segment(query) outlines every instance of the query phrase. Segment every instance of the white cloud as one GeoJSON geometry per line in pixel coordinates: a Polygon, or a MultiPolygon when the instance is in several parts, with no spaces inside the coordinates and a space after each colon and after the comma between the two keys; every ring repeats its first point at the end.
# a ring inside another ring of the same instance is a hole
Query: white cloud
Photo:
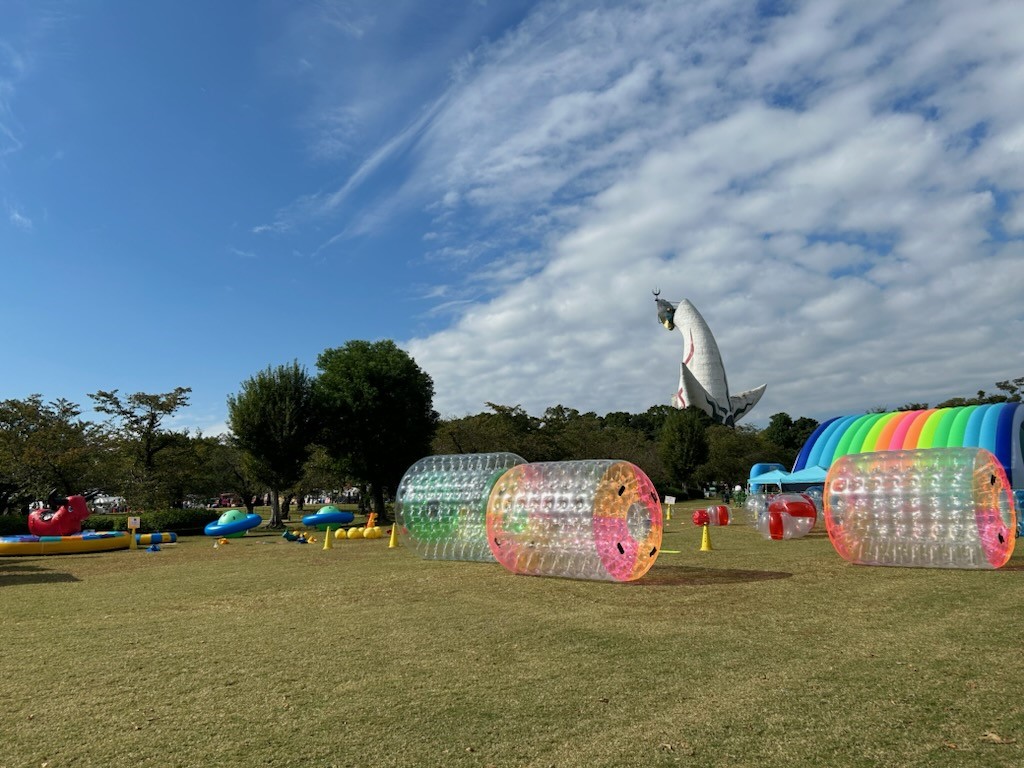
{"type": "MultiPolygon", "coordinates": [[[[681,342],[657,326],[649,291],[660,286],[664,298],[691,298],[717,336],[735,392],[767,381],[769,391],[751,418],[763,422],[776,411],[819,416],[966,394],[1021,372],[1020,242],[993,239],[997,193],[1012,200],[1002,220],[1007,233],[1020,236],[1024,105],[1009,95],[1024,82],[1024,42],[1012,32],[1020,19],[1017,3],[880,5],[838,1],[797,4],[794,14],[769,21],[752,17],[749,3],[643,3],[597,10],[554,4],[478,55],[417,144],[417,182],[470,215],[490,217],[491,248],[478,254],[465,282],[495,268],[516,274],[516,264],[529,263],[517,281],[465,309],[456,323],[438,333],[408,341],[408,349],[435,381],[438,408],[448,415],[479,411],[486,400],[521,405],[535,412],[557,403],[590,411],[639,410],[667,401],[675,385],[681,342]],[[544,213],[532,249],[502,250],[501,231],[521,233],[525,218],[544,213]]],[[[441,227],[440,249],[465,247],[463,229],[441,227]]]]}
{"type": "Polygon", "coordinates": [[[18,210],[18,209],[8,205],[8,219],[11,224],[22,231],[29,232],[33,230],[33,224],[32,220],[18,210]]]}

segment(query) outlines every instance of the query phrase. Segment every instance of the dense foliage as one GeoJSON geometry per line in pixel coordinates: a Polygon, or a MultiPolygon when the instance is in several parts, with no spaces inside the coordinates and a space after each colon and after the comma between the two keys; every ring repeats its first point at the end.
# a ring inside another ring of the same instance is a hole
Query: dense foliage
{"type": "MultiPolygon", "coordinates": [[[[774,413],[766,428],[713,426],[701,413],[659,404],[642,413],[611,412],[603,416],[555,404],[536,417],[517,405],[487,404],[486,412],[440,421],[432,407],[433,381],[395,343],[354,341],[319,355],[319,376],[311,376],[297,364],[265,369],[243,382],[239,393],[228,399],[232,435],[213,437],[167,428],[172,416],[188,404],[189,388],[180,387],[168,393],[119,395],[117,390],[92,393],[95,410],[111,418],[100,424],[82,418],[80,406],[63,399],[46,402],[41,395],[0,401],[0,513],[26,512],[31,501],[45,499],[52,488],[67,496],[93,487],[122,498],[135,510],[182,509],[231,491],[252,510],[253,499],[269,491],[302,499],[303,489],[338,489],[351,483],[368,489],[377,504],[396,489],[405,468],[426,454],[512,451],[530,462],[613,457],[640,465],[664,495],[695,494],[708,485],[744,483],[752,463],[774,461],[789,467],[818,422],[774,413]]],[[[979,391],[975,398],[952,398],[935,407],[1022,401],[1024,377],[997,382],[998,395],[979,391]]],[[[929,407],[927,403],[909,403],[900,410],[929,407]]]]}
{"type": "Polygon", "coordinates": [[[376,342],[352,341],[339,348],[328,349],[321,353],[317,362],[320,373],[316,381],[316,389],[323,412],[325,427],[320,439],[329,454],[344,461],[353,475],[370,486],[378,518],[383,521],[386,517],[384,494],[386,487],[394,491],[407,468],[428,452],[439,417],[433,409],[433,382],[411,357],[389,340],[376,342]]]}

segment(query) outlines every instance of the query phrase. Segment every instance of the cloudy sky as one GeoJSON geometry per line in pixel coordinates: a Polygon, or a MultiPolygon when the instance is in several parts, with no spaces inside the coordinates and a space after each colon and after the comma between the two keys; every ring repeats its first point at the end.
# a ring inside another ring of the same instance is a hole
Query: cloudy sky
{"type": "Polygon", "coordinates": [[[556,403],[586,412],[640,411],[669,401],[677,383],[682,337],[658,325],[651,293],[694,302],[718,339],[733,393],[767,382],[767,394],[746,420],[762,426],[774,412],[817,418],[970,394],[1024,374],[1024,12],[1020,0],[923,2],[679,0],[621,2],[497,0],[261,0],[251,3],[0,0],[0,355],[0,398],[65,397],[86,406],[97,389],[156,392],[192,386],[192,405],[178,423],[212,433],[224,428],[227,396],[260,369],[297,360],[314,371],[317,353],[352,339],[395,339],[434,380],[436,408],[446,417],[481,412],[488,400],[536,413],[556,403]]]}

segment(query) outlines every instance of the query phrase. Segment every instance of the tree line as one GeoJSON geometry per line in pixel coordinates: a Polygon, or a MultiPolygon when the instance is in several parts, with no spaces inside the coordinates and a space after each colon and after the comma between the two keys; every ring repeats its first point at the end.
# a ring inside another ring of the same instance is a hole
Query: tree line
{"type": "MultiPolygon", "coordinates": [[[[251,511],[255,496],[270,495],[271,526],[282,526],[289,499],[317,489],[336,489],[348,484],[365,487],[381,520],[386,519],[385,495],[394,492],[407,467],[427,454],[510,451],[530,461],[612,458],[628,460],[643,468],[663,495],[687,496],[708,485],[744,483],[754,462],[777,462],[789,467],[819,422],[778,412],[764,429],[716,425],[700,410],[657,405],[642,413],[613,412],[601,416],[555,404],[536,417],[517,405],[487,404],[486,412],[442,420],[433,409],[433,381],[393,341],[352,341],[319,354],[314,375],[296,362],[262,370],[241,383],[239,392],[227,398],[229,435],[209,436],[169,427],[172,417],[189,404],[190,388],[179,387],[169,393],[121,395],[117,390],[91,392],[92,410],[108,417],[102,424],[85,419],[80,406],[63,399],[47,402],[39,394],[0,402],[0,510],[5,514],[25,510],[30,500],[43,499],[52,488],[66,495],[94,487],[125,498],[134,509],[178,508],[193,498],[208,498],[224,492],[236,493],[251,511]]],[[[935,407],[1021,400],[1024,377],[996,383],[999,395],[979,391],[975,398],[953,398],[935,407]]],[[[927,407],[926,403],[907,403],[901,410],[927,407]]]]}

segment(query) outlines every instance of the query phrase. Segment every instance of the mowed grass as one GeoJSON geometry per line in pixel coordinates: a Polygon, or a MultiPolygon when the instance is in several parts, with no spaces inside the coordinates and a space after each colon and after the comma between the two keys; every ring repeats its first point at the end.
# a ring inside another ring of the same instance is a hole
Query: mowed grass
{"type": "Polygon", "coordinates": [[[996,572],[856,567],[839,559],[822,531],[796,541],[767,542],[746,525],[711,529],[713,552],[700,552],[700,531],[678,507],[663,544],[681,554],[663,554],[644,579],[627,585],[514,576],[495,564],[421,561],[410,548],[388,549],[388,539],[300,545],[263,531],[214,549],[212,539],[194,536],[155,554],[139,550],[87,555],[0,559],[0,645],[5,663],[0,684],[0,766],[474,766],[1022,766],[1024,756],[1024,552],[996,572]]]}

